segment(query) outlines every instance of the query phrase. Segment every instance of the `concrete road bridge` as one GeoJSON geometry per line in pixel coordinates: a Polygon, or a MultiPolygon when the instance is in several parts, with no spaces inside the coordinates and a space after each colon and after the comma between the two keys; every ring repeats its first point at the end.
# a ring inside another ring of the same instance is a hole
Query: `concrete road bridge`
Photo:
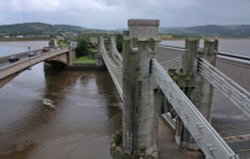
{"type": "Polygon", "coordinates": [[[124,35],[124,44],[123,52],[119,53],[115,47],[115,35],[99,35],[98,42],[97,66],[105,65],[113,81],[119,96],[123,104],[123,128],[122,133],[116,133],[112,140],[112,152],[113,158],[119,159],[134,156],[153,157],[157,158],[157,129],[158,117],[160,116],[165,120],[167,124],[174,132],[174,137],[176,144],[183,148],[201,150],[207,159],[235,159],[239,157],[231,148],[228,144],[238,142],[240,138],[249,145],[249,138],[250,134],[246,134],[238,136],[232,136],[228,138],[222,138],[210,124],[211,119],[212,101],[213,93],[215,88],[222,92],[233,104],[250,118],[250,95],[249,90],[250,82],[249,78],[245,79],[242,75],[250,76],[250,58],[218,52],[218,40],[210,39],[204,41],[204,48],[199,48],[199,39],[187,39],[185,48],[159,45],[160,40],[158,34],[159,20],[128,20],[128,31],[124,35]],[[233,74],[240,74],[237,80],[241,80],[241,85],[237,84],[230,76],[233,74]],[[228,67],[232,68],[228,72],[228,67]]]}
{"type": "Polygon", "coordinates": [[[44,64],[49,64],[53,67],[63,67],[72,65],[72,60],[74,59],[75,53],[74,54],[75,50],[74,48],[49,48],[51,49],[47,52],[43,52],[41,48],[41,50],[34,50],[27,52],[17,54],[3,57],[0,58],[0,88],[2,87],[16,76],[23,71],[28,69],[32,66],[36,64],[44,61],[46,63],[44,64]],[[18,58],[19,60],[15,62],[9,62],[10,56],[14,56],[18,58]],[[30,56],[31,51],[32,52],[32,56],[30,56]]]}

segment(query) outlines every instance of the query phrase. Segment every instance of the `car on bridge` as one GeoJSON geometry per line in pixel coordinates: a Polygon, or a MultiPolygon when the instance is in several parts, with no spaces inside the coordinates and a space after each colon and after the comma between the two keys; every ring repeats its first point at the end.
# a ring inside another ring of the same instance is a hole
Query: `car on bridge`
{"type": "Polygon", "coordinates": [[[8,60],[10,61],[8,62],[15,62],[20,60],[17,56],[13,55],[11,56],[10,56],[8,60]]]}
{"type": "Polygon", "coordinates": [[[51,48],[47,47],[44,47],[42,50],[43,53],[49,52],[51,48]]]}

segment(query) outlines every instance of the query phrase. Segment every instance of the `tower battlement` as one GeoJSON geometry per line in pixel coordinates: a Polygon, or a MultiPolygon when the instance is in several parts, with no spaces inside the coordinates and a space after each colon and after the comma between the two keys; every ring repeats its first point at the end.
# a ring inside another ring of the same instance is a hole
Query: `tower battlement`
{"type": "Polygon", "coordinates": [[[149,19],[129,19],[128,22],[128,26],[159,26],[160,22],[159,20],[155,20],[151,19],[153,20],[149,19]]]}
{"type": "Polygon", "coordinates": [[[129,19],[128,21],[129,33],[129,37],[132,38],[146,38],[159,39],[159,26],[160,22],[159,20],[147,19],[129,19]]]}

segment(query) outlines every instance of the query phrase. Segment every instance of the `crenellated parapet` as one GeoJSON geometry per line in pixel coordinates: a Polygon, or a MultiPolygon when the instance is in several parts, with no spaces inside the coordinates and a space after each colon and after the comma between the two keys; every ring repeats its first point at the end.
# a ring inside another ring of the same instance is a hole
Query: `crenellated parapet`
{"type": "Polygon", "coordinates": [[[128,26],[159,26],[160,25],[160,21],[158,20],[143,19],[129,19],[128,22],[128,26]]]}
{"type": "Polygon", "coordinates": [[[129,37],[132,38],[136,37],[140,39],[141,38],[154,38],[155,40],[159,40],[159,34],[158,30],[159,30],[160,21],[158,20],[139,19],[138,19],[129,19],[128,21],[129,33],[129,37]]]}

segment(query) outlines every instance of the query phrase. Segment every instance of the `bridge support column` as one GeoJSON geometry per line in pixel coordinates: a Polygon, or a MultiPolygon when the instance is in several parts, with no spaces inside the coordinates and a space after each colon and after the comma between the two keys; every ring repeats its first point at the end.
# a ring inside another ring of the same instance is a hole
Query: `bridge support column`
{"type": "MultiPolygon", "coordinates": [[[[196,73],[196,83],[199,84],[199,88],[198,93],[200,94],[199,99],[195,104],[204,116],[210,123],[211,121],[211,115],[212,105],[212,101],[214,90],[213,86],[210,83],[210,82],[205,79],[199,74],[196,73]]],[[[204,42],[204,47],[203,52],[200,52],[198,56],[208,61],[211,65],[216,66],[216,60],[218,48],[218,40],[206,39],[204,42]]],[[[194,97],[193,97],[194,99],[196,98],[194,97]]]]}
{"type": "MultiPolygon", "coordinates": [[[[198,64],[198,58],[201,57],[207,60],[215,66],[216,60],[216,51],[218,47],[218,40],[205,40],[204,47],[204,51],[198,51],[199,45],[199,39],[186,39],[186,52],[183,58],[183,72],[178,75],[178,85],[194,104],[208,121],[212,120],[211,119],[211,110],[213,93],[213,89],[211,84],[198,74],[197,70],[198,64]]],[[[184,148],[195,149],[199,149],[192,137],[188,131],[183,125],[182,121],[179,119],[177,119],[176,137],[175,137],[177,144],[184,148]]]]}
{"type": "MultiPolygon", "coordinates": [[[[195,76],[197,61],[197,57],[199,45],[199,40],[197,39],[187,39],[185,42],[186,47],[185,45],[186,52],[183,56],[183,60],[182,67],[183,71],[176,75],[175,75],[174,79],[177,79],[176,82],[183,91],[190,99],[191,96],[191,101],[194,101],[193,96],[196,85],[195,82],[195,76]]],[[[185,128],[183,123],[180,118],[176,117],[176,127],[175,140],[178,145],[183,148],[198,150],[199,148],[196,144],[194,139],[192,137],[188,130],[185,128]]],[[[174,71],[173,74],[177,74],[174,71]]]]}
{"type": "Polygon", "coordinates": [[[129,37],[131,38],[125,38],[123,64],[123,97],[124,101],[123,106],[123,134],[122,139],[123,143],[123,149],[129,152],[134,155],[154,156],[156,154],[157,148],[156,144],[157,132],[156,126],[158,121],[156,119],[156,112],[154,104],[154,82],[151,76],[150,63],[151,58],[155,56],[156,41],[153,39],[158,38],[158,33],[159,21],[157,20],[128,20],[130,30],[129,37]],[[151,35],[147,34],[147,33],[151,27],[157,34],[151,35]],[[139,32],[134,33],[134,29],[139,29],[137,27],[144,28],[139,31],[144,31],[144,33],[138,34],[139,32]],[[131,43],[134,43],[133,47],[131,49],[131,43]]]}
{"type": "Polygon", "coordinates": [[[104,65],[102,57],[101,42],[102,39],[103,41],[103,37],[102,36],[98,36],[98,51],[95,58],[96,58],[96,66],[100,68],[104,67],[104,65]]]}
{"type": "Polygon", "coordinates": [[[67,57],[67,65],[70,66],[73,64],[73,60],[75,59],[75,49],[69,48],[69,51],[67,57]]]}
{"type": "Polygon", "coordinates": [[[112,57],[114,57],[113,53],[114,51],[113,52],[114,47],[113,49],[111,40],[113,40],[115,43],[116,45],[116,35],[111,35],[110,40],[110,45],[109,43],[110,51],[111,55],[112,53],[112,57]]]}
{"type": "Polygon", "coordinates": [[[155,131],[154,125],[155,117],[154,99],[153,84],[152,78],[150,74],[150,59],[154,54],[154,52],[151,52],[149,46],[150,45],[148,41],[138,41],[138,51],[131,51],[125,50],[123,68],[123,94],[124,101],[123,114],[123,148],[129,151],[133,154],[138,155],[142,153],[146,155],[151,155],[154,151],[154,147],[155,131]]]}

